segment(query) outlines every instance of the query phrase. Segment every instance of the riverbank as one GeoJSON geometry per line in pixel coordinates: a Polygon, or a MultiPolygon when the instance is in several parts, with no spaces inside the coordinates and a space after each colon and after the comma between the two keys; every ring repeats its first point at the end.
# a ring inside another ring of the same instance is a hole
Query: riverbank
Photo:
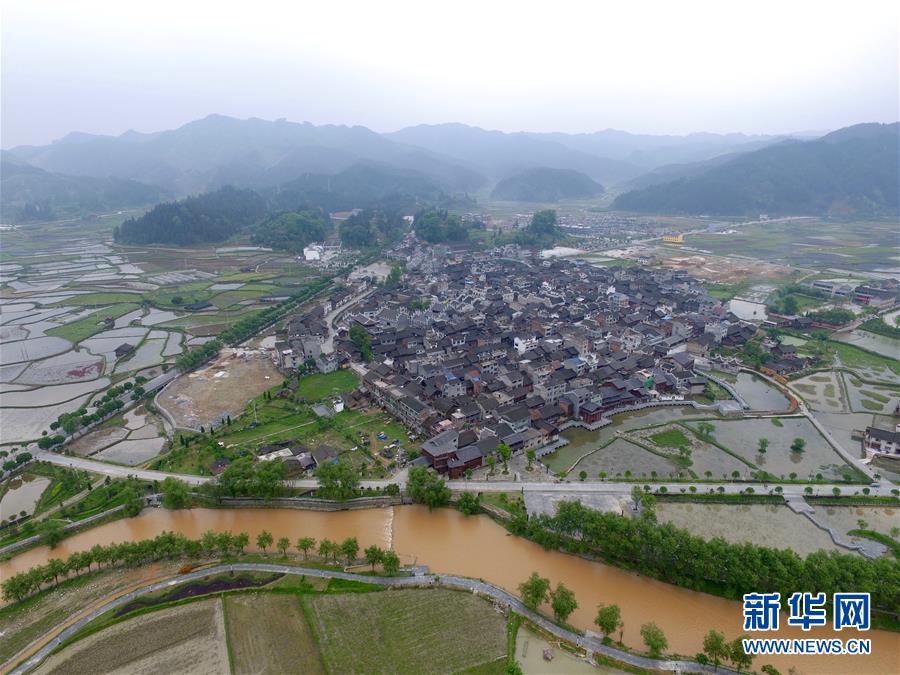
{"type": "MultiPolygon", "coordinates": [[[[264,528],[277,539],[285,535],[293,541],[302,536],[338,541],[357,536],[361,549],[373,545],[394,550],[406,565],[428,565],[432,572],[480,579],[511,592],[535,570],[555,583],[561,581],[575,592],[579,606],[568,621],[579,630],[591,629],[597,604],[620,604],[624,624],[623,641],[627,648],[641,649],[640,625],[652,619],[667,635],[672,652],[695,655],[701,649],[703,637],[711,627],[735,636],[742,631],[741,604],[700,592],[688,590],[601,563],[541,547],[532,541],[512,536],[487,516],[466,517],[451,509],[428,510],[417,505],[377,509],[328,513],[274,509],[196,509],[188,511],[151,510],[136,518],[115,521],[70,537],[53,550],[39,546],[0,565],[0,577],[12,573],[100,544],[148,539],[164,531],[177,532],[196,539],[206,530],[248,532],[252,541],[264,528]]],[[[874,673],[896,671],[891,656],[900,650],[900,636],[875,629],[866,636],[873,639],[873,654],[843,663],[843,672],[874,673]]],[[[828,658],[820,657],[780,658],[771,662],[783,671],[794,665],[808,672],[827,671],[828,658]]],[[[785,627],[777,637],[841,637],[829,630],[816,629],[808,633],[785,627]]]]}
{"type": "MultiPolygon", "coordinates": [[[[523,617],[542,631],[587,653],[603,655],[604,660],[646,670],[663,670],[683,672],[716,672],[711,667],[683,659],[653,659],[605,644],[602,640],[561,627],[544,616],[525,607],[519,599],[500,588],[477,580],[447,575],[438,576],[425,573],[414,576],[389,577],[381,576],[361,576],[340,571],[274,563],[239,562],[212,566],[169,579],[158,581],[102,601],[90,612],[56,632],[55,636],[10,672],[21,675],[35,668],[52,653],[71,644],[80,637],[85,638],[95,630],[94,623],[100,620],[97,629],[127,619],[129,608],[146,606],[157,611],[184,604],[177,599],[183,595],[171,581],[190,586],[210,577],[219,577],[223,580],[218,586],[213,585],[195,597],[193,592],[187,591],[191,603],[211,593],[224,598],[243,586],[258,587],[258,583],[239,584],[233,575],[241,573],[300,576],[300,584],[282,587],[306,591],[316,589],[311,585],[301,588],[307,578],[343,581],[357,586],[339,586],[343,592],[376,590],[389,587],[405,589],[451,589],[476,594],[504,608],[505,612],[523,617]],[[140,600],[156,595],[158,599],[148,605],[140,600]]],[[[442,608],[453,605],[466,597],[449,595],[439,598],[442,608]]],[[[405,612],[421,620],[422,602],[418,601],[405,612]]],[[[480,632],[481,639],[467,649],[478,648],[486,635],[480,632]]],[[[270,577],[262,580],[267,584],[278,580],[270,577]]],[[[392,599],[400,597],[392,593],[392,599]]],[[[147,613],[139,609],[137,614],[147,613]]]]}

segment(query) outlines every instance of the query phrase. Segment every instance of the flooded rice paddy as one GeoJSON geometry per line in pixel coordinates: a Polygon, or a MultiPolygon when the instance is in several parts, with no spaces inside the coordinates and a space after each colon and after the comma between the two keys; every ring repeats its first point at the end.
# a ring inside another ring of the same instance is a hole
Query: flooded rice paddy
{"type": "Polygon", "coordinates": [[[50,485],[50,479],[26,473],[10,480],[7,489],[0,502],[0,521],[7,521],[29,515],[33,513],[44,491],[50,485]]]}

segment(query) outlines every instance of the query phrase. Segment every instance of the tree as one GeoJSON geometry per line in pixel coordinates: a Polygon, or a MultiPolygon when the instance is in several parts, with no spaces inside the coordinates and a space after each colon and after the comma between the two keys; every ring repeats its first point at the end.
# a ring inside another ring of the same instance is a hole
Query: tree
{"type": "MultiPolygon", "coordinates": [[[[217,540],[217,536],[215,532],[211,530],[206,530],[201,536],[200,542],[203,550],[207,556],[211,556],[216,548],[218,543],[217,540]]],[[[256,542],[259,544],[259,537],[256,542]]]]}
{"type": "Polygon", "coordinates": [[[58,586],[58,577],[66,572],[66,566],[64,562],[57,558],[52,558],[47,561],[46,567],[48,575],[54,579],[54,584],[58,586]]]}
{"type": "Polygon", "coordinates": [[[233,542],[234,545],[238,550],[242,555],[244,549],[249,543],[249,535],[245,532],[241,532],[234,537],[233,542]]]}
{"type": "Polygon", "coordinates": [[[272,545],[274,539],[272,534],[266,530],[264,530],[258,534],[256,538],[256,543],[259,548],[265,553],[268,546],[272,545]]]}
{"type": "Polygon", "coordinates": [[[365,548],[364,555],[366,562],[372,566],[372,570],[374,571],[375,565],[383,561],[384,552],[378,545],[372,545],[365,548]]]}
{"type": "Polygon", "coordinates": [[[235,543],[236,537],[232,535],[230,531],[224,531],[226,532],[219,533],[216,538],[216,543],[221,556],[227,556],[230,554],[232,547],[235,543]]]}
{"type": "Polygon", "coordinates": [[[321,464],[316,470],[316,478],[319,484],[318,493],[323,497],[343,501],[351,498],[356,495],[359,486],[360,478],[358,471],[348,462],[338,461],[339,462],[321,464]]]}
{"type": "Polygon", "coordinates": [[[798,437],[793,440],[790,447],[791,451],[798,453],[803,453],[805,449],[806,443],[804,439],[798,437]]]}
{"type": "Polygon", "coordinates": [[[448,505],[451,497],[451,491],[444,481],[438,474],[423,467],[416,466],[410,469],[407,481],[407,492],[414,502],[426,504],[431,509],[448,505]]]}
{"type": "Polygon", "coordinates": [[[523,605],[535,612],[541,604],[547,600],[550,587],[550,583],[549,579],[539,576],[537,572],[533,572],[529,579],[519,585],[518,589],[522,598],[523,605]]]}
{"type": "Polygon", "coordinates": [[[610,605],[598,605],[597,612],[594,622],[606,638],[607,637],[623,627],[623,623],[621,619],[621,612],[620,607],[615,603],[610,605]]]}
{"type": "Polygon", "coordinates": [[[562,582],[558,582],[557,586],[550,594],[550,601],[554,616],[558,622],[565,622],[578,606],[574,592],[566,587],[562,582]]]}
{"type": "Polygon", "coordinates": [[[555,210],[543,210],[534,213],[532,219],[525,232],[528,243],[532,243],[538,245],[551,245],[556,239],[560,237],[560,232],[557,226],[557,215],[555,210]]]}
{"type": "Polygon", "coordinates": [[[399,558],[395,552],[388,550],[383,553],[382,560],[382,565],[385,575],[390,576],[394,576],[398,574],[400,569],[400,562],[399,558]]]}
{"type": "Polygon", "coordinates": [[[342,542],[340,546],[340,551],[347,559],[348,564],[350,564],[356,559],[359,549],[359,545],[357,539],[354,537],[349,537],[342,542]]]}
{"type": "Polygon", "coordinates": [[[508,473],[508,461],[512,453],[512,450],[510,446],[504,443],[500,443],[496,448],[496,451],[500,456],[503,462],[503,473],[508,473]]]}
{"type": "Polygon", "coordinates": [[[730,659],[735,666],[737,670],[747,670],[752,665],[753,655],[745,653],[742,640],[747,636],[739,636],[733,640],[730,646],[730,659]]]}
{"type": "Polygon", "coordinates": [[[697,423],[697,430],[699,435],[703,438],[709,438],[714,431],[716,427],[711,423],[705,421],[697,423]]]}
{"type": "Polygon", "coordinates": [[[330,556],[334,562],[336,562],[337,556],[340,552],[340,546],[336,543],[327,538],[325,538],[320,541],[318,551],[320,556],[326,559],[330,556]]]}
{"type": "Polygon", "coordinates": [[[799,305],[797,299],[792,295],[788,295],[783,299],[781,308],[784,314],[789,315],[795,315],[799,309],[799,305]]]}
{"type": "Polygon", "coordinates": [[[710,630],[704,638],[703,643],[703,652],[717,669],[722,660],[730,657],[730,646],[727,642],[724,634],[714,630],[710,630]]]}
{"type": "Polygon", "coordinates": [[[668,642],[662,630],[653,622],[642,624],[640,631],[644,643],[647,647],[651,657],[657,658],[668,648],[668,642]]]}
{"type": "Polygon", "coordinates": [[[172,477],[167,477],[161,484],[160,488],[162,493],[162,505],[168,509],[181,509],[189,506],[190,498],[187,484],[172,477]]]}
{"type": "Polygon", "coordinates": [[[288,537],[282,536],[277,541],[277,548],[280,550],[283,557],[286,556],[287,549],[290,548],[290,541],[288,537]]]}
{"type": "Polygon", "coordinates": [[[493,475],[496,462],[496,457],[492,454],[487,456],[487,461],[489,468],[489,475],[493,475]]]}
{"type": "Polygon", "coordinates": [[[531,470],[533,464],[536,459],[536,452],[533,448],[526,451],[527,463],[527,470],[531,470]]]}
{"type": "Polygon", "coordinates": [[[463,492],[459,497],[457,504],[460,511],[464,514],[468,516],[477,514],[480,510],[480,495],[470,492],[463,492]]]}
{"type": "Polygon", "coordinates": [[[367,363],[371,361],[373,357],[373,352],[371,346],[371,337],[367,331],[361,325],[355,324],[350,328],[349,335],[351,341],[360,351],[363,361],[367,363]]]}
{"type": "Polygon", "coordinates": [[[302,537],[297,539],[296,546],[297,550],[302,552],[304,556],[304,559],[308,559],[308,552],[315,547],[316,543],[315,539],[311,537],[302,537]]]}
{"type": "Polygon", "coordinates": [[[48,519],[43,522],[41,526],[41,538],[42,542],[52,549],[65,537],[64,525],[60,521],[53,519],[48,519]]]}
{"type": "Polygon", "coordinates": [[[765,438],[760,438],[758,441],[758,453],[765,454],[769,445],[769,439],[765,438]]]}
{"type": "Polygon", "coordinates": [[[129,517],[137,516],[140,512],[143,506],[143,501],[136,489],[131,485],[129,485],[123,489],[120,494],[124,504],[124,512],[129,517]]]}

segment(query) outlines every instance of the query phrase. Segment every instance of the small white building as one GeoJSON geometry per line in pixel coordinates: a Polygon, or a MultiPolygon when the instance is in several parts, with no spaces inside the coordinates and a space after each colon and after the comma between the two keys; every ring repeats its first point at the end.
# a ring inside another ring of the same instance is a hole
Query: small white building
{"type": "Polygon", "coordinates": [[[303,248],[304,261],[309,262],[319,261],[322,260],[324,249],[322,245],[318,244],[311,244],[303,248]]]}

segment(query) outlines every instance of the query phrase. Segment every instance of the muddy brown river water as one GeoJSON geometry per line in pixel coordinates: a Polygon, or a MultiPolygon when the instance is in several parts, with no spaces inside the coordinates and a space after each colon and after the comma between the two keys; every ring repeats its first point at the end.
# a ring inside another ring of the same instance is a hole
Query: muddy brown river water
{"type": "MultiPolygon", "coordinates": [[[[603,564],[543,548],[527,540],[508,534],[501,526],[484,516],[466,517],[454,510],[441,509],[430,512],[422,506],[403,507],[326,513],[283,509],[197,509],[186,511],[149,510],[135,518],[116,521],[69,537],[51,552],[45,547],[35,548],[0,564],[0,578],[46,561],[50,557],[62,557],[98,544],[150,538],[166,530],[197,538],[205,530],[248,532],[251,540],[264,528],[276,537],[288,536],[292,542],[301,536],[339,540],[356,535],[362,548],[372,544],[393,548],[405,563],[426,564],[435,573],[451,573],[479,578],[512,591],[534,570],[549,578],[554,585],[560,581],[575,592],[579,605],[569,622],[582,629],[591,629],[598,603],[621,605],[625,644],[641,649],[640,624],[653,620],[664,630],[669,642],[669,652],[692,656],[701,650],[703,635],[713,627],[732,639],[742,631],[741,603],[683,589],[603,564]]],[[[793,665],[801,673],[900,673],[900,634],[873,630],[864,635],[851,631],[814,630],[807,632],[782,627],[776,637],[820,638],[829,637],[868,637],[873,641],[871,656],[815,657],[757,657],[754,670],[769,662],[785,673],[793,665]]]]}

